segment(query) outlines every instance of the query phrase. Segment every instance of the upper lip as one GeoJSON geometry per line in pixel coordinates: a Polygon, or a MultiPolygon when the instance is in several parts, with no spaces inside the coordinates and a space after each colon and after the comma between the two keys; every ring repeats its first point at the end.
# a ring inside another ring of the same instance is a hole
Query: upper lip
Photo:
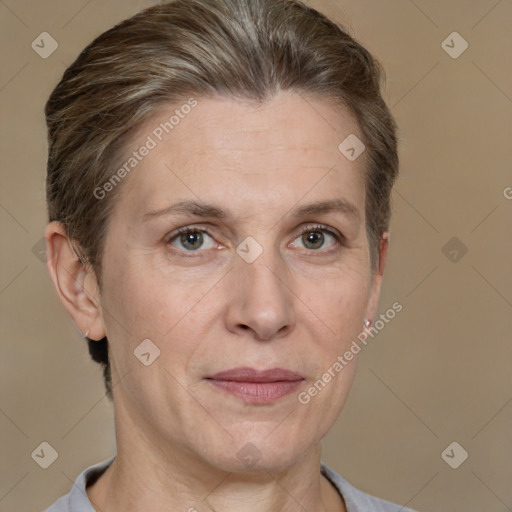
{"type": "Polygon", "coordinates": [[[208,379],[215,380],[262,383],[284,381],[297,381],[304,380],[302,376],[289,370],[280,368],[273,368],[265,370],[257,370],[250,367],[240,367],[217,373],[208,377],[208,379]]]}

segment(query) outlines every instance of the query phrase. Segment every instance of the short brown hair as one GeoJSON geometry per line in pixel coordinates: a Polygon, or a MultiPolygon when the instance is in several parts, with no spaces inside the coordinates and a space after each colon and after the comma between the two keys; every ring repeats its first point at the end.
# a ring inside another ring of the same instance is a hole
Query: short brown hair
{"type": "MultiPolygon", "coordinates": [[[[49,152],[47,170],[47,197],[49,221],[62,221],[70,238],[77,242],[81,257],[95,271],[101,290],[101,265],[107,221],[120,187],[99,201],[93,191],[109,179],[122,160],[123,152],[136,130],[165,104],[183,102],[190,96],[205,97],[221,96],[264,103],[280,90],[316,95],[320,98],[329,98],[349,108],[356,119],[366,147],[366,214],[372,269],[377,265],[380,238],[389,227],[391,190],[398,171],[396,124],[379,91],[385,74],[381,65],[340,25],[297,0],[174,0],[142,11],[100,35],[80,53],[52,93],[45,108],[48,130],[49,152]]],[[[98,341],[88,340],[91,357],[103,365],[107,395],[112,398],[107,338],[98,341]]]]}

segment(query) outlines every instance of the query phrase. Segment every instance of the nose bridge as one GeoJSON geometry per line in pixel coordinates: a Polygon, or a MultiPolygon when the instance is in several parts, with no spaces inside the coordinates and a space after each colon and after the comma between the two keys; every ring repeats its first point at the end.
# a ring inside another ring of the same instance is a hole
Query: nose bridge
{"type": "Polygon", "coordinates": [[[261,247],[262,251],[252,262],[250,258],[244,258],[244,255],[258,249],[251,240],[245,248],[242,243],[237,252],[242,255],[235,261],[234,278],[238,282],[235,287],[237,291],[232,298],[230,322],[232,329],[252,329],[259,339],[269,339],[273,337],[279,332],[290,329],[293,319],[293,298],[289,286],[289,276],[286,270],[286,264],[280,256],[278,251],[270,247],[261,247]],[[249,249],[245,254],[239,250],[249,249]]]}

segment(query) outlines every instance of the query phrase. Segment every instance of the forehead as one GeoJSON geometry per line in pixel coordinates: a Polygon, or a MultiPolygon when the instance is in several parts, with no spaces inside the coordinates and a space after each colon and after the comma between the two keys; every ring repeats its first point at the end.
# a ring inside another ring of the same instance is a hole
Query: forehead
{"type": "Polygon", "coordinates": [[[271,100],[259,105],[254,103],[224,98],[197,98],[194,108],[182,108],[186,103],[169,105],[162,108],[141,127],[126,148],[126,159],[144,146],[150,147],[142,156],[126,181],[120,201],[129,199],[134,209],[164,208],[171,200],[192,198],[202,200],[222,198],[235,204],[235,197],[256,197],[259,191],[264,206],[273,208],[288,201],[295,202],[308,193],[315,200],[326,194],[352,195],[352,202],[361,202],[364,198],[364,175],[365,155],[352,162],[340,152],[338,145],[351,134],[362,138],[355,118],[348,110],[331,100],[294,93],[280,93],[271,100]]]}

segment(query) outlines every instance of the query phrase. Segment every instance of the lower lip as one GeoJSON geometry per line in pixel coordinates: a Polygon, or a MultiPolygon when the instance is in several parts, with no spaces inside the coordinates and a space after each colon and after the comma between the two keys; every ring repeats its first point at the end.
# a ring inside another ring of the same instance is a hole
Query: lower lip
{"type": "Polygon", "coordinates": [[[208,379],[212,385],[225,391],[241,399],[245,402],[251,404],[266,404],[274,402],[283,397],[295,391],[302,384],[303,380],[295,381],[261,382],[244,382],[221,380],[216,380],[208,379]]]}

